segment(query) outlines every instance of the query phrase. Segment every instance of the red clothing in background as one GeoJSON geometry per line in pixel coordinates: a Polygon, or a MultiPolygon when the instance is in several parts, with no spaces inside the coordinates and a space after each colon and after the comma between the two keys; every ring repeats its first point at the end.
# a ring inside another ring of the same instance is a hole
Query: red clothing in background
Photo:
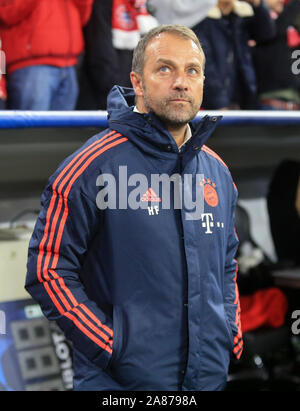
{"type": "Polygon", "coordinates": [[[262,327],[279,327],[284,324],[286,312],[287,312],[288,304],[287,298],[281,290],[275,287],[271,287],[271,288],[259,290],[252,295],[246,296],[240,296],[241,316],[242,333],[262,327]]]}
{"type": "Polygon", "coordinates": [[[7,99],[6,84],[5,78],[4,75],[0,75],[0,100],[5,100],[7,99]]]}
{"type": "Polygon", "coordinates": [[[0,36],[2,40],[2,47],[6,55],[7,72],[8,74],[17,69],[29,66],[42,64],[47,65],[53,65],[59,67],[73,66],[77,63],[77,59],[84,47],[82,28],[88,21],[91,13],[93,0],[0,0],[0,36]]]}

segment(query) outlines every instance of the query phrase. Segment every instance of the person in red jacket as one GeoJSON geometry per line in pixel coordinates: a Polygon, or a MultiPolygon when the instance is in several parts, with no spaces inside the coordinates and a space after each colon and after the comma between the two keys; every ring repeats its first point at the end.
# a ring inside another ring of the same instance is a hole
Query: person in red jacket
{"type": "Polygon", "coordinates": [[[73,110],[77,101],[78,88],[75,68],[79,56],[84,48],[82,28],[88,21],[91,13],[93,0],[0,0],[0,34],[4,51],[6,56],[7,72],[7,85],[9,108],[25,110],[73,110]]]}
{"type": "Polygon", "coordinates": [[[1,47],[2,42],[0,37],[0,110],[2,110],[6,108],[6,101],[7,97],[6,88],[6,82],[5,77],[6,71],[5,54],[1,47]]]}

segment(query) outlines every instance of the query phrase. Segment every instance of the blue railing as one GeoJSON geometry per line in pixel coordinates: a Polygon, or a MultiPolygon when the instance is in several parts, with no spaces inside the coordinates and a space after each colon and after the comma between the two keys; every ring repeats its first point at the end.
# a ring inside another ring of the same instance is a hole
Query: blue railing
{"type": "MultiPolygon", "coordinates": [[[[0,112],[0,129],[36,128],[45,127],[93,127],[106,128],[108,124],[107,121],[107,111],[97,111],[16,111],[6,110],[0,112]]],[[[230,126],[234,125],[253,126],[264,125],[268,126],[275,125],[283,125],[287,126],[294,125],[300,125],[300,111],[201,111],[196,117],[194,121],[199,121],[204,115],[217,116],[223,116],[219,126],[230,126]]]]}

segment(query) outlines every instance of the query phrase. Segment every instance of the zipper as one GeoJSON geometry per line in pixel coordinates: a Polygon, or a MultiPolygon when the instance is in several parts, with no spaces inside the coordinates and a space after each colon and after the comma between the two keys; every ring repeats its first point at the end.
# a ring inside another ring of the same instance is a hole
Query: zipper
{"type": "MultiPolygon", "coordinates": [[[[182,244],[185,260],[185,268],[184,272],[186,285],[185,292],[184,304],[184,308],[186,311],[186,320],[187,346],[186,357],[185,366],[183,370],[180,372],[182,372],[182,376],[181,387],[182,387],[186,373],[188,363],[189,347],[189,317],[188,296],[188,284],[189,286],[188,277],[188,273],[187,260],[185,251],[184,236],[184,230],[182,218],[182,211],[180,211],[181,236],[182,240],[182,244]]],[[[179,171],[180,177],[182,174],[182,153],[180,152],[178,153],[179,165],[179,171]]]]}

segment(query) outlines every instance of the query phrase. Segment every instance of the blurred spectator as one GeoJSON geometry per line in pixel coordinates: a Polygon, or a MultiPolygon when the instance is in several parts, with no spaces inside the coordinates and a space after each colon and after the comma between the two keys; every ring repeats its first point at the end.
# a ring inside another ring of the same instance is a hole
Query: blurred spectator
{"type": "Polygon", "coordinates": [[[274,39],[260,43],[255,47],[254,52],[256,70],[258,82],[259,104],[258,108],[264,109],[283,110],[300,110],[300,71],[293,72],[293,64],[295,61],[293,58],[293,53],[300,45],[300,0],[292,0],[284,8],[284,0],[265,0],[269,8],[271,17],[273,18],[276,24],[276,36],[274,39]]]}
{"type": "Polygon", "coordinates": [[[270,183],[267,199],[271,231],[279,263],[284,266],[300,266],[300,162],[295,160],[288,159],[279,164],[275,171],[270,183]]]}
{"type": "Polygon", "coordinates": [[[262,0],[252,0],[248,2],[232,0],[218,0],[218,5],[210,10],[207,18],[193,28],[203,46],[206,56],[205,83],[204,98],[202,106],[205,109],[252,109],[256,107],[256,95],[257,89],[255,72],[252,59],[251,47],[249,45],[249,40],[261,41],[271,38],[275,33],[275,25],[269,15],[268,10],[262,0]]]}
{"type": "Polygon", "coordinates": [[[0,110],[4,110],[6,107],[6,101],[7,97],[6,88],[6,83],[4,75],[0,73],[0,110]]]}
{"type": "Polygon", "coordinates": [[[77,108],[81,110],[88,110],[99,109],[106,110],[107,106],[106,100],[109,92],[115,84],[125,87],[131,87],[130,75],[133,51],[139,40],[140,36],[152,28],[158,25],[157,20],[148,13],[145,0],[94,0],[93,11],[89,22],[84,30],[85,36],[86,49],[80,77],[80,91],[77,108]]]}
{"type": "Polygon", "coordinates": [[[204,19],[211,8],[217,4],[217,0],[147,0],[147,6],[150,13],[154,15],[160,24],[181,24],[191,28],[192,27],[197,24],[204,19]]]}
{"type": "Polygon", "coordinates": [[[7,97],[6,88],[6,83],[5,76],[4,76],[6,73],[5,54],[3,50],[1,48],[1,38],[0,41],[0,110],[2,110],[6,108],[6,101],[7,97]]]}
{"type": "Polygon", "coordinates": [[[90,16],[93,0],[0,0],[0,34],[6,56],[7,70],[7,85],[9,108],[13,109],[34,110],[70,110],[74,109],[78,93],[78,87],[75,68],[78,58],[84,47],[82,28],[87,22],[90,16]]]}

